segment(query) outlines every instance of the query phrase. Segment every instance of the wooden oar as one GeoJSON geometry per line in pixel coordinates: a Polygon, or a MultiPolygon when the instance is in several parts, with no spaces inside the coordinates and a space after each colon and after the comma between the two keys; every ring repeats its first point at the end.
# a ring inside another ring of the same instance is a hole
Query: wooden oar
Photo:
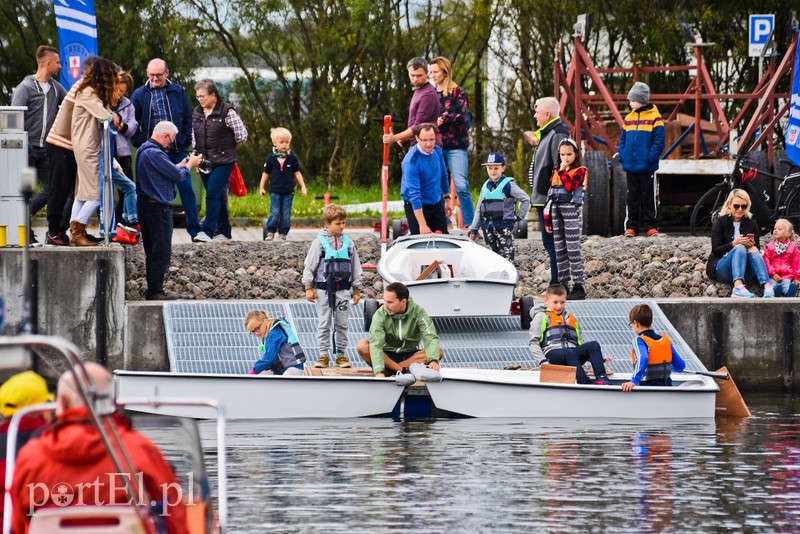
{"type": "Polygon", "coordinates": [[[717,373],[723,374],[729,378],[723,379],[714,377],[718,384],[720,389],[716,396],[716,416],[745,417],[749,417],[751,413],[743,399],[738,389],[733,380],[730,376],[726,367],[723,367],[717,370],[717,373]]]}

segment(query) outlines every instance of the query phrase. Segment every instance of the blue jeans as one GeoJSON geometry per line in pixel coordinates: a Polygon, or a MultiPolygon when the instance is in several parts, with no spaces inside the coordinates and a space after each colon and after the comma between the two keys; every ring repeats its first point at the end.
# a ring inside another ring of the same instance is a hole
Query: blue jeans
{"type": "Polygon", "coordinates": [[[589,341],[575,348],[566,348],[554,349],[547,352],[546,357],[550,363],[558,365],[566,365],[576,367],[576,381],[580,384],[591,384],[592,382],[583,369],[582,365],[588,361],[590,361],[596,378],[606,375],[601,349],[598,341],[589,341]]]}
{"type": "MultiPolygon", "coordinates": [[[[185,214],[187,231],[193,239],[200,230],[199,217],[196,195],[193,189],[192,176],[187,179],[176,183],[177,188],[185,214]]],[[[184,160],[188,154],[185,152],[171,152],[167,154],[172,163],[177,164],[184,160]]]]}
{"type": "Polygon", "coordinates": [[[228,211],[227,197],[224,193],[229,184],[229,177],[233,168],[233,163],[214,167],[209,175],[200,173],[206,190],[206,211],[201,230],[209,236],[213,237],[217,231],[226,237],[231,238],[231,228],[228,211]]]}
{"type": "Polygon", "coordinates": [[[745,245],[737,245],[720,259],[716,266],[716,275],[717,281],[727,284],[733,284],[736,279],[746,282],[755,279],[762,285],[770,281],[765,264],[761,255],[757,252],[748,253],[745,245]]]}
{"type": "Polygon", "coordinates": [[[112,184],[117,187],[122,195],[124,195],[124,201],[122,216],[122,220],[129,223],[138,223],[138,217],[136,187],[134,182],[124,175],[114,169],[112,172],[112,184]]]}
{"type": "Polygon", "coordinates": [[[787,297],[795,297],[797,293],[797,284],[789,279],[782,279],[779,283],[775,283],[774,291],[776,297],[784,296],[787,297]]]}
{"type": "Polygon", "coordinates": [[[270,193],[270,213],[267,222],[267,232],[275,234],[277,230],[282,235],[287,235],[290,229],[292,206],[294,193],[286,194],[274,193],[270,193]]]}
{"type": "Polygon", "coordinates": [[[474,216],[474,205],[469,186],[468,169],[468,154],[466,149],[444,149],[443,155],[455,186],[457,196],[459,200],[462,217],[462,227],[469,227],[472,223],[474,216]]]}
{"type": "Polygon", "coordinates": [[[550,233],[545,230],[544,219],[544,206],[536,206],[541,233],[543,246],[548,254],[550,261],[550,271],[551,275],[550,284],[552,285],[558,283],[558,273],[554,239],[553,233],[550,233]]]}

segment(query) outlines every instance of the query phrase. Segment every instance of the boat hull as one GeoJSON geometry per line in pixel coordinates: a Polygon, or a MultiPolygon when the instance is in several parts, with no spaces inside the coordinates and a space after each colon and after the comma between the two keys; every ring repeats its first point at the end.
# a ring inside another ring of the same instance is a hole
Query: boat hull
{"type": "MultiPolygon", "coordinates": [[[[397,386],[392,378],[337,376],[305,376],[241,375],[114,371],[115,398],[196,397],[200,395],[212,397],[224,406],[227,420],[317,418],[347,418],[391,414],[405,389],[397,386]]],[[[145,412],[195,418],[214,418],[212,411],[201,407],[154,406],[136,409],[145,412]]]]}
{"type": "Polygon", "coordinates": [[[418,235],[404,237],[397,240],[378,262],[377,271],[385,283],[401,282],[407,286],[415,302],[423,307],[430,316],[439,317],[468,316],[492,316],[505,315],[509,313],[519,275],[514,265],[505,258],[461,236],[428,236],[418,235]],[[438,267],[424,279],[416,280],[419,276],[427,273],[426,268],[432,267],[435,261],[438,267]]]}
{"type": "MultiPolygon", "coordinates": [[[[630,392],[622,392],[620,385],[604,386],[568,384],[538,383],[539,371],[495,371],[464,369],[442,369],[442,381],[426,383],[436,409],[472,417],[537,418],[692,419],[714,418],[716,393],[720,390],[711,378],[700,376],[684,377],[673,375],[674,387],[639,387],[630,392]]],[[[621,377],[627,381],[629,375],[621,377]]]]}

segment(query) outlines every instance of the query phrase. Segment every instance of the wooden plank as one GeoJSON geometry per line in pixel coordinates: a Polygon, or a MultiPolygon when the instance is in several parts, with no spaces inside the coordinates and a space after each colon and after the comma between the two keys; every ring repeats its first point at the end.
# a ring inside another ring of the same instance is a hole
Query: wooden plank
{"type": "Polygon", "coordinates": [[[415,279],[418,281],[425,280],[429,276],[436,270],[437,270],[440,264],[440,260],[434,260],[427,268],[423,270],[421,274],[415,279]]]}
{"type": "MultiPolygon", "coordinates": [[[[728,380],[715,379],[721,390],[717,393],[716,400],[716,416],[745,417],[751,416],[751,413],[743,399],[731,376],[728,380]]],[[[723,366],[716,371],[728,374],[727,368],[723,366]]]]}
{"type": "Polygon", "coordinates": [[[539,383],[551,383],[572,384],[576,384],[576,367],[572,366],[566,366],[551,364],[545,364],[539,367],[540,374],[539,379],[539,383]]]}

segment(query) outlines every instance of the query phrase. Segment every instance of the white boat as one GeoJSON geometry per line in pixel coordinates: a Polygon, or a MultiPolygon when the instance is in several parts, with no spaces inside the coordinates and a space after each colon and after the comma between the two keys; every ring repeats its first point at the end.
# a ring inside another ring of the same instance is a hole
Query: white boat
{"type": "MultiPolygon", "coordinates": [[[[141,397],[156,400],[161,396],[176,398],[196,396],[200,393],[213,397],[225,408],[227,420],[308,418],[349,418],[391,414],[405,389],[397,386],[393,378],[381,378],[366,376],[294,376],[153,372],[144,372],[116,370],[114,376],[116,397],[141,397]]],[[[208,409],[195,406],[155,406],[138,407],[139,411],[194,418],[206,418],[213,415],[208,409]]]]}
{"type": "Polygon", "coordinates": [[[619,384],[629,381],[631,374],[614,374],[614,381],[611,386],[546,383],[539,382],[539,371],[518,371],[442,368],[442,381],[426,383],[436,409],[473,417],[532,418],[694,419],[699,418],[714,418],[716,396],[720,388],[711,377],[704,375],[672,373],[673,387],[638,387],[630,392],[623,392],[619,384]]]}
{"type": "Polygon", "coordinates": [[[414,235],[398,238],[379,261],[376,269],[385,283],[400,282],[407,286],[414,301],[425,309],[430,316],[477,316],[508,315],[514,295],[514,288],[518,280],[518,272],[512,263],[503,257],[465,237],[449,235],[414,235]]]}

